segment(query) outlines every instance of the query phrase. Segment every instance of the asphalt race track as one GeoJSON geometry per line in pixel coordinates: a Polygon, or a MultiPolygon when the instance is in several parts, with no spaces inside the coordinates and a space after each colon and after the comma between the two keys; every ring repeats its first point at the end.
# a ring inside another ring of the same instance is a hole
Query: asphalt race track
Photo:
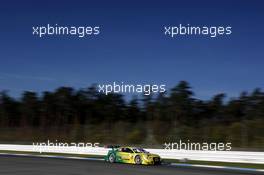
{"type": "Polygon", "coordinates": [[[0,155],[0,175],[236,175],[253,174],[251,173],[239,172],[235,171],[219,170],[213,170],[202,168],[192,168],[188,167],[182,168],[163,165],[159,166],[141,166],[125,164],[111,164],[106,162],[100,161],[79,160],[67,159],[46,158],[30,157],[26,157],[12,156],[0,155]]]}

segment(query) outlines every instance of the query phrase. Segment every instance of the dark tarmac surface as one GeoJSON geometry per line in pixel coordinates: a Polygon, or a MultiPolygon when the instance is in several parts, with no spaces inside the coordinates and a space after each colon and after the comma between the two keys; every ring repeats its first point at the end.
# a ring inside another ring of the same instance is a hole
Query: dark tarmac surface
{"type": "Polygon", "coordinates": [[[123,164],[111,164],[106,162],[100,161],[81,160],[67,159],[46,158],[30,157],[11,156],[5,155],[0,155],[0,175],[239,175],[250,174],[252,175],[257,173],[249,173],[236,171],[218,170],[214,170],[205,168],[177,167],[170,166],[166,165],[154,166],[146,166],[123,164]]]}

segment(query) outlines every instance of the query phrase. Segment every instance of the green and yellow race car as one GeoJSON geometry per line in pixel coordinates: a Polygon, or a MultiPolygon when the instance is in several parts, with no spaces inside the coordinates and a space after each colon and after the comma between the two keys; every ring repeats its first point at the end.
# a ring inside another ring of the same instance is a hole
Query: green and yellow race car
{"type": "Polygon", "coordinates": [[[141,165],[139,164],[146,165],[154,165],[161,164],[161,160],[160,156],[156,154],[152,154],[141,148],[131,147],[120,147],[118,148],[112,147],[112,149],[108,151],[108,153],[106,157],[105,156],[105,161],[107,161],[111,163],[116,163],[114,162],[121,163],[125,163],[134,164],[141,165]]]}

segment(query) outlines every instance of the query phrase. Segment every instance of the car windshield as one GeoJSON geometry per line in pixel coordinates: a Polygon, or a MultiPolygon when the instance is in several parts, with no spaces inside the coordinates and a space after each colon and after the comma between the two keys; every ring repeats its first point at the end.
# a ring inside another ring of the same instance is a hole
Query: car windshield
{"type": "Polygon", "coordinates": [[[133,151],[136,153],[149,153],[147,151],[141,148],[133,148],[133,151]]]}

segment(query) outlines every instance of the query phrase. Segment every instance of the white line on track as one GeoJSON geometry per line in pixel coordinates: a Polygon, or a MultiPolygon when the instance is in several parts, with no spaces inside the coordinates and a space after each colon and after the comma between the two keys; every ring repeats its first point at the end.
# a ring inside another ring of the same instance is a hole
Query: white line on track
{"type": "Polygon", "coordinates": [[[264,169],[261,169],[247,168],[232,167],[226,166],[219,166],[207,165],[191,164],[174,163],[173,163],[169,164],[172,166],[185,167],[194,167],[207,168],[216,169],[231,170],[245,171],[260,172],[264,172],[264,169]]]}

